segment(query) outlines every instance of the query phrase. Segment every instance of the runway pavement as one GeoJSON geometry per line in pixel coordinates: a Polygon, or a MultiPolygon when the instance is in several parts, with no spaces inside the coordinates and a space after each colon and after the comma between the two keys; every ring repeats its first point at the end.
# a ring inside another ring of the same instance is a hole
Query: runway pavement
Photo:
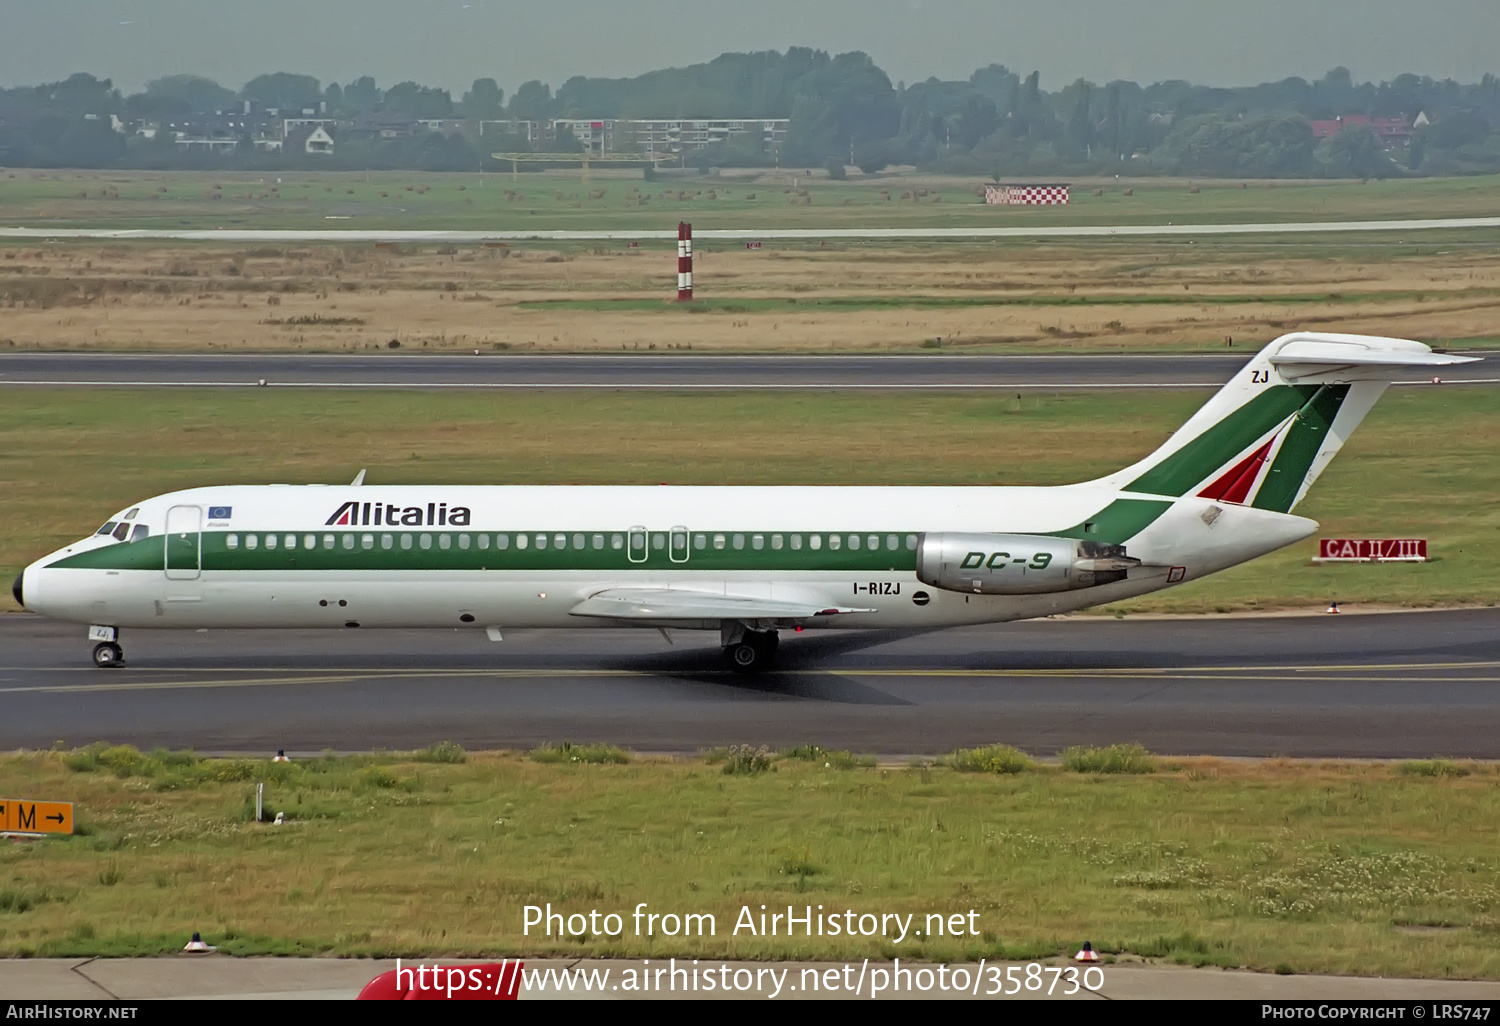
{"type": "MultiPolygon", "coordinates": [[[[1024,225],[948,227],[893,226],[861,228],[757,229],[696,229],[694,241],[785,240],[956,240],[960,239],[1116,237],[1384,232],[1500,228],[1500,217],[1447,218],[1235,223],[1218,224],[1024,225]]],[[[217,242],[332,242],[477,243],[487,241],[578,241],[676,239],[676,229],[562,230],[530,229],[500,230],[376,229],[248,229],[219,227],[212,229],[109,229],[54,227],[0,227],[0,239],[36,240],[50,239],[212,241],[217,242]]]]}
{"type": "MultiPolygon", "coordinates": [[[[0,355],[0,384],[104,386],[253,387],[455,388],[814,389],[1067,389],[1217,386],[1229,379],[1254,353],[1249,349],[1199,354],[1141,355],[1002,355],[820,356],[774,355],[727,356],[643,355],[404,355],[18,353],[0,355]]],[[[1498,383],[1494,360],[1444,369],[1443,381],[1498,383]]],[[[1425,385],[1431,378],[1410,381],[1425,385]]]]}
{"type": "Polygon", "coordinates": [[[1065,618],[919,634],[807,632],[783,637],[779,672],[748,678],[727,671],[712,634],[672,631],[674,646],[654,631],[509,632],[495,645],[481,631],[122,632],[128,665],[115,671],[92,668],[84,628],[19,614],[0,617],[0,749],[107,741],[219,751],[410,749],[448,738],[471,748],[528,747],[552,740],[607,741],[642,751],[687,752],[735,742],[778,747],[807,742],[885,755],[934,755],[959,747],[1002,740],[1043,756],[1069,745],[1137,741],[1160,753],[1235,756],[1500,758],[1500,609],[1391,614],[1246,618],[1139,619],[1065,618]]]}

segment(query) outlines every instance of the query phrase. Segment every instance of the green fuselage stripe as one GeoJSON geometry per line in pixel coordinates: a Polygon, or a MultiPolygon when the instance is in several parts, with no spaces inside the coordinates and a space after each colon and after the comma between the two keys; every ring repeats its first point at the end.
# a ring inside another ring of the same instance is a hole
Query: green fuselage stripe
{"type": "Polygon", "coordinates": [[[1088,519],[1063,531],[1052,532],[1050,536],[1091,540],[1111,544],[1123,544],[1149,526],[1173,505],[1172,500],[1117,499],[1088,519]]]}
{"type": "MultiPolygon", "coordinates": [[[[233,571],[670,571],[915,572],[917,531],[808,532],[694,531],[551,531],[509,532],[322,528],[312,530],[208,531],[200,534],[178,533],[105,546],[57,559],[49,567],[116,570],[233,571]]],[[[1034,533],[1046,537],[1070,537],[1123,545],[1171,507],[1171,500],[1122,498],[1114,500],[1091,517],[1065,530],[1034,533]]]]}
{"type": "MultiPolygon", "coordinates": [[[[647,550],[631,552],[626,532],[526,532],[526,548],[519,547],[516,532],[505,533],[506,548],[496,547],[496,533],[480,531],[400,531],[325,529],[314,531],[203,532],[202,536],[202,571],[610,571],[915,571],[917,553],[906,545],[911,532],[860,532],[857,547],[850,546],[851,533],[840,533],[838,549],[831,548],[826,533],[820,537],[821,547],[813,551],[805,534],[800,549],[791,548],[791,532],[723,532],[724,548],[715,547],[716,532],[705,533],[703,549],[695,546],[699,532],[692,532],[686,553],[679,547],[674,560],[668,532],[649,532],[647,550]],[[264,545],[268,535],[276,537],[276,548],[264,545]],[[249,549],[246,541],[253,534],[258,547],[249,549]],[[594,547],[595,535],[602,535],[603,547],[594,547]],[[303,547],[308,536],[315,540],[315,547],[303,547]],[[238,544],[232,550],[227,543],[232,534],[238,544]],[[294,547],[286,547],[287,536],[295,537],[294,547]],[[612,547],[617,536],[623,541],[619,549],[612,547]],[[734,548],[737,535],[744,547],[734,548]],[[888,545],[894,533],[896,548],[888,545]],[[873,536],[879,547],[868,545],[873,536]]],[[[52,563],[51,567],[162,571],[166,557],[160,536],[75,554],[52,563]]],[[[174,571],[196,567],[198,536],[174,534],[167,541],[174,571]]]]}

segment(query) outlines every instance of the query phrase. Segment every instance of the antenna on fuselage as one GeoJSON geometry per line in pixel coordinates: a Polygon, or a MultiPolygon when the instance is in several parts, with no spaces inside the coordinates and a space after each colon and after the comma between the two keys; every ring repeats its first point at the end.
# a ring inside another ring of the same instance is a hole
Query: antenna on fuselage
{"type": "Polygon", "coordinates": [[[351,486],[362,486],[366,475],[366,469],[361,469],[351,483],[351,486]]]}

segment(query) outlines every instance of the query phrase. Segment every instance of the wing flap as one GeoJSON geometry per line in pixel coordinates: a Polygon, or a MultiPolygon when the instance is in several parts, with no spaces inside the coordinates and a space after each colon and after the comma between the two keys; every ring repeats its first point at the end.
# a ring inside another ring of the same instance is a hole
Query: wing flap
{"type": "Polygon", "coordinates": [[[574,606],[569,612],[573,616],[631,620],[725,620],[804,619],[815,617],[872,612],[876,610],[729,594],[660,588],[614,588],[595,593],[574,606]]]}

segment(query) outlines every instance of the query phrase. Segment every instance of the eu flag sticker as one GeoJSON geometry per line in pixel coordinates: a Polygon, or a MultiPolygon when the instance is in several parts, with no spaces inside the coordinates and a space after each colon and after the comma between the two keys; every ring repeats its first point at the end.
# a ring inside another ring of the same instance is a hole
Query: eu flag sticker
{"type": "Polygon", "coordinates": [[[211,506],[208,510],[208,519],[213,520],[226,520],[231,518],[232,512],[232,507],[228,506],[211,506]]]}

